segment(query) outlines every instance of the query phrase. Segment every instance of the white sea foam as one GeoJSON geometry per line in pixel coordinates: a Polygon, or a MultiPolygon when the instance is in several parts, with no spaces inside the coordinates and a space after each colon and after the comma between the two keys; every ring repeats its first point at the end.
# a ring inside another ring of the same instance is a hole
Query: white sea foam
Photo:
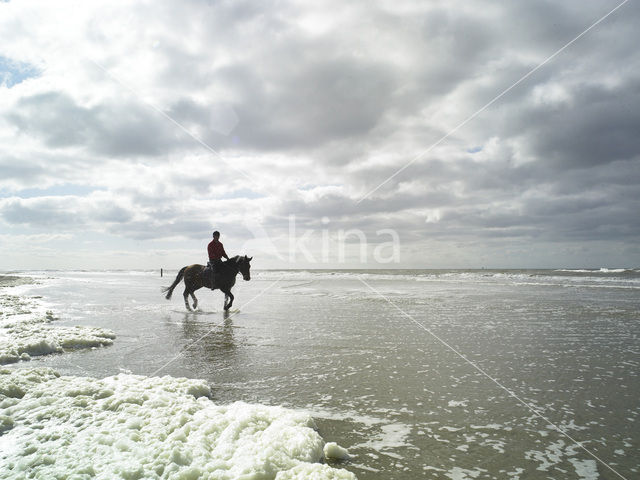
{"type": "Polygon", "coordinates": [[[328,442],[324,447],[323,451],[326,458],[342,460],[347,459],[350,457],[348,450],[334,442],[328,442]]]}
{"type": "Polygon", "coordinates": [[[23,360],[30,360],[32,356],[36,356],[62,352],[66,349],[88,348],[111,345],[115,337],[114,333],[108,330],[94,327],[80,326],[69,327],[55,325],[53,313],[46,311],[43,305],[35,300],[5,293],[0,296],[0,364],[14,363],[23,360]]]}
{"type": "Polygon", "coordinates": [[[0,328],[0,364],[14,363],[20,360],[29,360],[34,356],[46,355],[53,353],[60,353],[67,349],[88,348],[111,345],[115,336],[111,331],[98,328],[81,326],[73,327],[62,327],[35,320],[36,321],[22,322],[0,328]]]}
{"type": "Polygon", "coordinates": [[[210,479],[259,479],[298,480],[303,479],[330,480],[355,480],[355,475],[343,469],[335,469],[317,463],[323,458],[323,440],[314,429],[314,421],[306,414],[282,408],[242,403],[220,406],[207,399],[210,391],[206,382],[181,378],[119,375],[102,379],[62,376],[49,368],[34,369],[0,369],[0,432],[0,479],[45,478],[210,479]]]}
{"type": "Polygon", "coordinates": [[[366,442],[356,446],[370,448],[393,458],[402,459],[402,456],[394,451],[402,451],[411,446],[407,439],[411,432],[412,428],[410,425],[399,422],[384,424],[380,427],[381,432],[377,435],[366,442]]]}
{"type": "Polygon", "coordinates": [[[453,467],[449,472],[445,473],[445,476],[453,480],[469,480],[477,478],[482,472],[487,470],[480,469],[474,470],[466,469],[459,467],[453,467]]]}
{"type": "Polygon", "coordinates": [[[576,473],[580,479],[589,480],[596,480],[600,477],[597,466],[596,461],[592,459],[582,459],[572,458],[568,461],[574,466],[576,473]]]}
{"type": "Polygon", "coordinates": [[[314,464],[304,463],[306,464],[301,464],[289,470],[280,472],[276,475],[275,480],[354,480],[357,478],[354,474],[343,469],[335,469],[323,464],[314,464]]]}

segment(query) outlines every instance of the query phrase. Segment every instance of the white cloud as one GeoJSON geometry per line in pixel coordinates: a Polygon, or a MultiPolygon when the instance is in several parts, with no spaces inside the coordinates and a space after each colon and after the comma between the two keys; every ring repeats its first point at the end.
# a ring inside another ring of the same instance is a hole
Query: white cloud
{"type": "MultiPolygon", "coordinates": [[[[597,245],[582,260],[608,264],[608,252],[626,251],[637,231],[640,90],[637,22],[640,9],[630,2],[432,150],[431,145],[608,11],[609,6],[579,2],[525,4],[465,3],[334,2],[318,6],[303,2],[192,2],[12,2],[0,4],[0,57],[34,73],[0,85],[0,226],[3,238],[22,239],[25,252],[39,244],[39,235],[56,235],[55,248],[65,256],[84,240],[97,241],[104,252],[176,251],[175,261],[207,241],[212,228],[222,229],[229,243],[261,251],[275,261],[287,247],[288,217],[295,214],[300,228],[317,228],[322,217],[330,218],[331,230],[359,228],[371,237],[382,228],[397,228],[407,265],[428,266],[436,259],[419,255],[428,246],[454,265],[481,257],[484,264],[501,264],[500,247],[525,243],[530,250],[509,262],[543,262],[550,245],[597,245]],[[356,201],[421,154],[426,153],[360,204],[356,201]],[[598,193],[591,196],[575,193],[588,189],[598,193]]],[[[579,248],[571,256],[580,262],[579,248]]]]}

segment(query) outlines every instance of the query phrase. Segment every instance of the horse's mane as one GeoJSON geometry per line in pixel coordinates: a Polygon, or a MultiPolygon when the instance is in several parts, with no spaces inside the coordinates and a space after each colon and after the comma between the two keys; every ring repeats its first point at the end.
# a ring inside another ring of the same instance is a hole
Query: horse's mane
{"type": "Polygon", "coordinates": [[[238,269],[241,263],[240,259],[243,257],[239,255],[235,255],[237,256],[231,257],[225,261],[221,263],[222,268],[228,271],[230,269],[238,269]]]}
{"type": "Polygon", "coordinates": [[[230,258],[224,263],[232,263],[230,262],[240,263],[241,258],[243,260],[247,259],[246,255],[237,255],[230,258]]]}

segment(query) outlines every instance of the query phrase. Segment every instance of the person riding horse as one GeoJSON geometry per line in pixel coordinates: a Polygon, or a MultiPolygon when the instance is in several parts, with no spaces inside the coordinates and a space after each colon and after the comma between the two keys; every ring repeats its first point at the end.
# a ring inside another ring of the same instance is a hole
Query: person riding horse
{"type": "Polygon", "coordinates": [[[208,244],[207,249],[209,260],[206,271],[206,275],[207,275],[210,283],[213,284],[214,276],[219,267],[222,263],[222,258],[229,260],[229,258],[224,249],[223,244],[219,240],[220,236],[220,232],[214,230],[213,235],[213,240],[208,244]]]}
{"type": "Polygon", "coordinates": [[[196,309],[198,305],[198,301],[193,292],[203,287],[221,290],[225,295],[224,311],[230,310],[234,300],[234,296],[231,290],[235,284],[237,275],[241,273],[244,280],[249,281],[251,277],[250,272],[252,257],[237,255],[222,263],[216,274],[215,282],[213,284],[205,282],[205,268],[203,265],[195,264],[183,267],[178,273],[173,283],[168,287],[162,289],[166,294],[166,299],[170,300],[174,290],[181,281],[184,280],[185,288],[183,294],[185,305],[188,310],[193,310],[189,304],[188,299],[190,295],[193,301],[193,309],[196,309]]]}
{"type": "Polygon", "coordinates": [[[219,240],[220,235],[219,231],[213,231],[213,240],[209,243],[207,248],[209,259],[207,267],[197,264],[186,266],[179,271],[172,285],[161,290],[166,293],[165,299],[170,300],[173,292],[180,281],[184,280],[185,288],[183,295],[186,308],[190,311],[197,308],[198,301],[193,292],[204,287],[214,290],[219,289],[225,294],[224,311],[228,311],[233,304],[234,296],[231,290],[236,281],[236,277],[240,272],[245,281],[250,281],[250,263],[253,257],[236,255],[230,259],[227,255],[222,244],[219,240]],[[188,299],[190,295],[193,301],[193,309],[189,304],[188,299]],[[222,262],[222,258],[226,258],[227,262],[222,262]]]}

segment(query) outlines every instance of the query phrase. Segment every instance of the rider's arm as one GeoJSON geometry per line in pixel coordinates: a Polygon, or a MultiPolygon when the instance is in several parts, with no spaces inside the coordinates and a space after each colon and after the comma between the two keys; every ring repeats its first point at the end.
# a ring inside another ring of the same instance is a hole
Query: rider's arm
{"type": "Polygon", "coordinates": [[[222,253],[221,251],[222,257],[223,257],[228,260],[229,260],[229,258],[225,251],[223,246],[221,244],[222,253]]]}

